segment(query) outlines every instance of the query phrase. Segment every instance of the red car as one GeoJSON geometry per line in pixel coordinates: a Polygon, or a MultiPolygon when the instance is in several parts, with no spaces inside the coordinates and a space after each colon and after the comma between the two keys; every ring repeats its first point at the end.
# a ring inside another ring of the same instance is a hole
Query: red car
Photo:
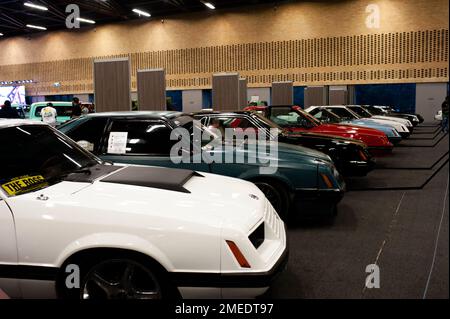
{"type": "Polygon", "coordinates": [[[392,152],[393,146],[384,132],[374,129],[344,124],[324,124],[312,116],[305,112],[298,106],[249,106],[244,110],[259,112],[279,125],[291,133],[302,132],[310,132],[338,136],[360,140],[364,142],[368,147],[372,155],[383,155],[392,152]]]}

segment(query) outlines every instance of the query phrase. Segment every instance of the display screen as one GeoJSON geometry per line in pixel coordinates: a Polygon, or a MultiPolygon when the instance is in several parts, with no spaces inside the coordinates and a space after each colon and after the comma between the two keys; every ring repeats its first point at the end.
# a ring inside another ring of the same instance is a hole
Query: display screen
{"type": "Polygon", "coordinates": [[[0,87],[0,104],[3,104],[5,100],[10,100],[12,104],[26,104],[25,99],[25,86],[13,86],[9,87],[0,87]]]}

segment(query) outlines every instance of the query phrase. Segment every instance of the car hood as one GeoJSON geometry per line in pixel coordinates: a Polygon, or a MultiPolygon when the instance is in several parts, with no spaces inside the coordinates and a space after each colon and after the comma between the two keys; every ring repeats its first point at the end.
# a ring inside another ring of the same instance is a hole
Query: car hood
{"type": "Polygon", "coordinates": [[[377,119],[391,121],[400,123],[407,126],[411,126],[412,125],[410,121],[407,119],[402,118],[398,117],[387,116],[383,115],[372,116],[370,119],[377,119]]]}
{"type": "Polygon", "coordinates": [[[287,134],[286,137],[300,137],[298,138],[304,137],[316,139],[317,139],[317,141],[323,140],[321,141],[336,141],[348,143],[358,145],[363,147],[367,146],[364,143],[359,140],[357,140],[350,138],[328,134],[314,133],[305,132],[301,133],[297,133],[287,134]]]}
{"type": "Polygon", "coordinates": [[[365,127],[375,129],[383,132],[389,137],[398,137],[399,135],[395,129],[390,125],[382,124],[371,121],[356,120],[352,120],[350,121],[346,121],[342,122],[342,124],[349,123],[347,124],[356,126],[354,125],[361,127],[365,127]]]}
{"type": "Polygon", "coordinates": [[[322,132],[329,132],[329,134],[333,134],[333,132],[349,133],[353,134],[366,135],[378,136],[382,136],[386,135],[382,132],[374,129],[357,126],[346,124],[323,124],[319,126],[320,131],[322,132]]]}
{"type": "MultiPolygon", "coordinates": [[[[114,177],[124,173],[128,169],[137,167],[129,166],[124,166],[110,174],[103,176],[92,182],[74,182],[64,181],[45,189],[45,195],[52,199],[52,206],[67,205],[75,211],[92,212],[92,216],[102,216],[107,223],[119,220],[126,223],[132,227],[142,227],[142,223],[150,225],[153,220],[157,224],[177,225],[180,227],[195,224],[219,229],[228,225],[246,232],[263,218],[266,198],[262,192],[252,183],[234,178],[205,173],[195,174],[181,182],[185,191],[175,190],[142,184],[138,177],[131,176],[127,179],[122,176],[114,182],[114,177]]],[[[181,170],[154,167],[138,167],[142,174],[150,173],[157,168],[169,171],[185,171],[181,170]]]]}
{"type": "Polygon", "coordinates": [[[387,119],[381,119],[375,118],[371,117],[373,118],[361,119],[358,120],[364,123],[364,122],[369,124],[374,123],[385,125],[387,125],[391,127],[396,129],[398,132],[402,132],[407,131],[407,127],[401,123],[396,121],[392,121],[387,119]]]}

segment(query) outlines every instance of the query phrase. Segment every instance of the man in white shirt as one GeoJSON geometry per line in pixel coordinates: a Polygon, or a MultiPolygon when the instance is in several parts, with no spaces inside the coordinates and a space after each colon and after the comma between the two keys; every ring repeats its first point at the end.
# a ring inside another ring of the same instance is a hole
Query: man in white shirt
{"type": "Polygon", "coordinates": [[[47,103],[47,106],[41,110],[41,117],[43,122],[55,127],[57,123],[57,112],[55,108],[53,108],[53,104],[51,103],[47,103]]]}

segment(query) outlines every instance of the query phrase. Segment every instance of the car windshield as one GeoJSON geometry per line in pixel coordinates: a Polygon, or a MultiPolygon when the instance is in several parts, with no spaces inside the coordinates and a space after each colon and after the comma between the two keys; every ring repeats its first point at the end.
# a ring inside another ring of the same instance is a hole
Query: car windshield
{"type": "Polygon", "coordinates": [[[69,174],[78,172],[100,163],[98,159],[81,148],[75,143],[60,133],[44,125],[24,125],[0,129],[0,144],[2,147],[2,153],[0,171],[0,183],[4,192],[11,196],[18,195],[36,190],[60,182],[63,178],[69,174]]]}
{"type": "Polygon", "coordinates": [[[383,109],[376,107],[370,107],[369,109],[371,113],[371,114],[380,115],[385,115],[386,113],[383,109]]]}
{"type": "Polygon", "coordinates": [[[183,115],[173,120],[177,127],[182,127],[186,129],[190,134],[191,138],[191,142],[194,146],[197,145],[201,145],[202,147],[206,145],[211,141],[202,140],[196,140],[197,136],[194,132],[194,128],[198,130],[201,134],[200,138],[205,134],[214,137],[218,137],[214,132],[205,126],[198,120],[195,120],[192,116],[183,115]]]}
{"type": "Polygon", "coordinates": [[[373,115],[361,107],[359,106],[348,106],[349,109],[354,112],[361,117],[372,117],[373,115]]]}
{"type": "Polygon", "coordinates": [[[301,110],[290,107],[275,107],[271,109],[270,120],[282,128],[293,127],[309,128],[320,125],[320,121],[319,121],[307,113],[301,110]]]}
{"type": "MultiPolygon", "coordinates": [[[[72,106],[70,105],[53,105],[53,107],[57,112],[57,116],[60,117],[70,117],[72,113],[72,106]]],[[[46,107],[45,105],[36,107],[35,112],[35,117],[40,117],[42,109],[46,107]]]]}
{"type": "Polygon", "coordinates": [[[310,111],[310,115],[314,116],[314,118],[318,120],[322,123],[338,123],[342,122],[343,119],[342,119],[337,115],[329,110],[325,108],[316,108],[310,111]]]}
{"type": "Polygon", "coordinates": [[[342,107],[334,107],[330,108],[326,108],[344,120],[352,120],[361,118],[357,115],[357,114],[350,110],[346,108],[342,107]]]}

